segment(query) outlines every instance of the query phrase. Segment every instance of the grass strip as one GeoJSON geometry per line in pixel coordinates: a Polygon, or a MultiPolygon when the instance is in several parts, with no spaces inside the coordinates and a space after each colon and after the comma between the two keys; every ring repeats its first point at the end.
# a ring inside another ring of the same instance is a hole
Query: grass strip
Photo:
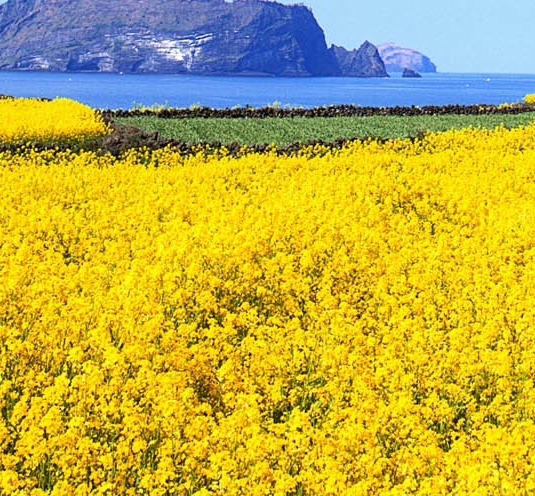
{"type": "Polygon", "coordinates": [[[491,129],[502,125],[507,128],[512,128],[530,124],[535,118],[535,111],[518,114],[496,115],[421,115],[415,116],[327,117],[308,118],[304,117],[274,118],[207,118],[163,119],[156,116],[148,116],[123,118],[115,117],[114,121],[121,126],[133,126],[149,133],[157,132],[161,136],[186,142],[207,142],[215,140],[224,143],[231,143],[235,142],[244,144],[263,143],[285,146],[295,142],[303,142],[312,140],[333,141],[342,138],[347,139],[369,137],[386,139],[395,138],[415,137],[427,132],[434,132],[471,127],[481,127],[491,129]]]}

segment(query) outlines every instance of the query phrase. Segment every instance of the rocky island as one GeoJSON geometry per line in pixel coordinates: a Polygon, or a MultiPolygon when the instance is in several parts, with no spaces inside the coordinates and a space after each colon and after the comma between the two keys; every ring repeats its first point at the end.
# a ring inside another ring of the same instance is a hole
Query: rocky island
{"type": "Polygon", "coordinates": [[[378,46],[379,53],[384,62],[386,70],[389,72],[403,72],[406,68],[420,73],[436,73],[436,66],[427,56],[416,50],[400,46],[393,43],[385,43],[378,46]]]}
{"type": "Polygon", "coordinates": [[[405,78],[420,78],[422,77],[420,73],[417,71],[416,70],[405,67],[402,73],[402,77],[405,78]]]}
{"type": "Polygon", "coordinates": [[[78,71],[122,73],[176,73],[214,75],[327,76],[388,77],[377,48],[367,41],[357,50],[347,50],[341,47],[327,47],[324,33],[310,9],[302,5],[284,5],[276,2],[260,0],[9,0],[0,6],[0,70],[15,70],[78,71]]]}

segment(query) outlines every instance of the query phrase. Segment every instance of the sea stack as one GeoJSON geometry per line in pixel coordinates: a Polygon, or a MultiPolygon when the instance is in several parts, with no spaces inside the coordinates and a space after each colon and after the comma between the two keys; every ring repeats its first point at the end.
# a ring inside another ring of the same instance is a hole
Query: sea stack
{"type": "Polygon", "coordinates": [[[339,46],[332,45],[330,51],[336,59],[341,71],[341,75],[347,77],[389,77],[383,61],[376,46],[366,40],[359,48],[351,51],[339,46]]]}
{"type": "Polygon", "coordinates": [[[412,69],[408,68],[404,68],[402,75],[403,78],[421,78],[422,76],[420,73],[412,69]]]}

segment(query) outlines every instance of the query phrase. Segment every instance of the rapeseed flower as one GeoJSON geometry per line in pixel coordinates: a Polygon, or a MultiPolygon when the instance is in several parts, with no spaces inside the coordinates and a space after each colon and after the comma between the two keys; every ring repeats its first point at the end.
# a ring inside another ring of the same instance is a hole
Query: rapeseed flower
{"type": "Polygon", "coordinates": [[[57,98],[53,100],[49,100],[22,98],[1,98],[0,103],[0,142],[9,143],[43,142],[52,143],[72,143],[79,142],[85,139],[106,134],[108,129],[101,116],[94,110],[87,106],[75,101],[65,98],[57,98]]]}
{"type": "Polygon", "coordinates": [[[0,494],[350,495],[379,494],[529,494],[535,490],[535,286],[535,126],[515,129],[469,129],[429,135],[418,141],[356,142],[336,151],[316,147],[291,156],[247,154],[238,158],[202,153],[185,157],[171,150],[132,151],[119,158],[90,152],[26,151],[0,153],[0,414],[0,494]]]}

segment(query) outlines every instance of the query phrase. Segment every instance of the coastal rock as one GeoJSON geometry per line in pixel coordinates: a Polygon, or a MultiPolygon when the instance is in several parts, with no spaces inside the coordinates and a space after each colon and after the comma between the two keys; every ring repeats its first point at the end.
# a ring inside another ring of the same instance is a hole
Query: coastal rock
{"type": "Polygon", "coordinates": [[[408,68],[404,68],[402,75],[403,78],[420,78],[422,77],[420,73],[412,69],[408,68]]]}
{"type": "Polygon", "coordinates": [[[416,50],[399,46],[392,43],[386,43],[380,45],[377,47],[385,65],[386,70],[389,72],[402,72],[406,68],[414,70],[423,73],[435,73],[437,70],[436,66],[427,56],[416,50]]]}
{"type": "Polygon", "coordinates": [[[309,8],[302,5],[283,5],[273,1],[253,0],[9,0],[0,6],[0,70],[32,70],[131,73],[178,73],[212,75],[329,76],[349,75],[362,77],[385,76],[386,72],[375,47],[367,42],[359,50],[348,51],[339,47],[327,48],[323,31],[309,8]]]}
{"type": "Polygon", "coordinates": [[[334,45],[329,49],[336,59],[340,68],[342,76],[349,77],[389,77],[383,61],[376,47],[368,41],[365,41],[358,49],[350,51],[342,47],[334,45]]]}

